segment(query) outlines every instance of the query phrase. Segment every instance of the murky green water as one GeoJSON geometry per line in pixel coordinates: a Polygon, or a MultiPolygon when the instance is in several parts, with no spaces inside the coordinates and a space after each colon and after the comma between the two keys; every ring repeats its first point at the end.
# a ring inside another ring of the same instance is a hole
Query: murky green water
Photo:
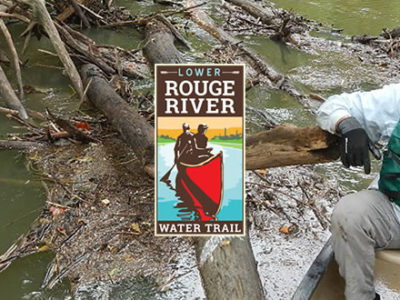
{"type": "Polygon", "coordinates": [[[393,28],[399,26],[400,5],[399,1],[356,0],[346,1],[348,0],[272,0],[277,6],[289,10],[291,9],[298,14],[323,23],[327,25],[331,24],[336,28],[344,29],[344,33],[348,35],[371,34],[379,34],[383,28],[393,28]]]}
{"type": "MultiPolygon", "coordinates": [[[[0,213],[0,252],[4,252],[20,234],[25,233],[31,223],[38,215],[45,200],[44,192],[39,182],[35,180],[35,176],[26,169],[24,156],[14,151],[0,151],[0,202],[2,209],[0,213]]],[[[293,8],[298,13],[327,24],[333,23],[335,27],[344,28],[347,35],[366,33],[377,34],[384,27],[396,27],[400,13],[400,1],[385,2],[372,0],[340,1],[327,0],[315,1],[275,0],[276,4],[287,9],[293,8]]],[[[326,96],[330,94],[340,92],[343,88],[340,82],[325,89],[302,80],[312,72],[306,67],[322,70],[320,75],[328,78],[333,70],[339,70],[338,77],[345,77],[349,72],[349,68],[359,75],[359,70],[355,63],[333,59],[328,63],[323,57],[310,55],[271,41],[263,36],[255,36],[248,38],[242,37],[246,43],[260,54],[268,63],[281,72],[289,74],[297,86],[308,92],[319,92],[326,96]]],[[[59,70],[49,68],[44,66],[60,66],[58,59],[48,55],[37,52],[37,47],[53,51],[49,41],[43,37],[39,42],[33,37],[31,45],[23,59],[26,65],[23,71],[24,83],[36,87],[41,93],[27,94],[23,103],[28,107],[42,112],[45,106],[56,111],[77,110],[77,102],[72,93],[68,80],[59,70]]],[[[52,256],[49,252],[25,258],[15,263],[7,270],[0,274],[0,291],[7,292],[1,296],[7,299],[64,299],[69,297],[69,283],[65,282],[52,291],[40,291],[40,285],[52,256]]],[[[247,104],[259,109],[265,109],[280,122],[298,125],[308,125],[315,124],[314,117],[295,100],[284,93],[269,90],[264,87],[255,87],[247,93],[247,104]]],[[[143,44],[143,34],[132,28],[126,28],[115,31],[93,29],[85,32],[100,44],[113,44],[129,49],[136,49],[143,44]]],[[[373,176],[364,176],[357,170],[344,170],[338,162],[318,168],[328,176],[335,173],[340,181],[350,189],[358,189],[367,186],[373,176]]],[[[189,25],[185,36],[197,51],[190,55],[191,59],[201,61],[203,52],[207,51],[214,42],[204,32],[189,25]]],[[[149,1],[115,0],[116,5],[126,6],[134,14],[148,14],[154,11],[167,8],[149,1]]],[[[20,131],[15,125],[0,114],[0,138],[4,138],[7,133],[20,131]]],[[[367,81],[358,81],[346,89],[360,88],[366,86],[373,88],[367,81]]],[[[20,50],[24,41],[19,39],[15,42],[20,50]]],[[[17,33],[24,28],[19,25],[12,27],[17,33]]],[[[6,73],[13,79],[12,71],[5,66],[6,73]]],[[[252,132],[261,129],[256,127],[251,127],[252,132]]]]}

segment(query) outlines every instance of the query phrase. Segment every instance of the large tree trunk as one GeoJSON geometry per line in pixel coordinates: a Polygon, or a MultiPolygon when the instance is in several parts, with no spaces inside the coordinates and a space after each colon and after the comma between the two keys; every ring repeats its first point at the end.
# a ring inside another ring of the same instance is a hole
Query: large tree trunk
{"type": "Polygon", "coordinates": [[[17,110],[19,112],[19,116],[23,119],[27,119],[29,117],[28,116],[23,106],[15,93],[6,76],[6,75],[0,65],[0,95],[3,99],[8,107],[11,109],[17,110]]]}
{"type": "Polygon", "coordinates": [[[214,237],[198,239],[196,246],[196,252],[200,271],[207,297],[207,299],[232,300],[251,299],[253,300],[264,299],[263,287],[259,277],[249,238],[247,236],[242,238],[224,237],[214,237]]]}
{"type": "Polygon", "coordinates": [[[153,17],[150,21],[148,21],[145,27],[145,33],[146,37],[145,44],[143,51],[144,56],[146,57],[152,66],[157,63],[182,63],[184,59],[181,52],[175,47],[175,36],[167,25],[153,17]]]}
{"type": "Polygon", "coordinates": [[[251,1],[245,0],[227,0],[227,2],[229,2],[235,5],[239,6],[253,16],[260,19],[264,24],[271,25],[281,25],[281,18],[277,17],[272,8],[265,8],[251,1]]]}
{"type": "Polygon", "coordinates": [[[338,137],[330,134],[322,130],[318,127],[306,127],[302,128],[286,125],[282,125],[270,130],[255,134],[246,138],[246,169],[250,170],[293,165],[313,164],[332,161],[336,160],[339,156],[338,137]]]}
{"type": "Polygon", "coordinates": [[[119,132],[127,144],[131,146],[137,157],[141,162],[145,170],[150,176],[154,176],[154,130],[152,126],[120,97],[109,84],[102,72],[97,66],[90,64],[82,65],[81,74],[86,85],[88,85],[87,92],[88,97],[95,107],[102,111],[106,116],[115,129],[119,132]]]}

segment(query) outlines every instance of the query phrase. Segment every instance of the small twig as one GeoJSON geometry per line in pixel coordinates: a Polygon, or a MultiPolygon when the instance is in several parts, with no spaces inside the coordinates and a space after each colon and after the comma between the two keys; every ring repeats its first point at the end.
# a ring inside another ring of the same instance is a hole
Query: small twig
{"type": "Polygon", "coordinates": [[[77,3],[78,5],[90,13],[94,16],[101,20],[105,19],[100,15],[96,13],[95,12],[84,5],[80,3],[77,3]]]}
{"type": "Polygon", "coordinates": [[[64,67],[49,65],[39,63],[35,63],[35,64],[31,66],[36,67],[45,68],[49,69],[64,70],[64,67]]]}
{"type": "Polygon", "coordinates": [[[47,201],[45,202],[51,205],[66,209],[70,209],[72,207],[64,205],[58,203],[50,202],[52,201],[47,201]]]}
{"type": "Polygon", "coordinates": [[[11,109],[2,107],[0,107],[0,113],[6,114],[6,115],[8,114],[18,116],[19,114],[20,113],[16,110],[11,109]]]}
{"type": "Polygon", "coordinates": [[[303,204],[300,200],[297,199],[293,196],[287,193],[282,191],[277,188],[271,187],[273,186],[258,183],[249,181],[246,181],[246,183],[260,186],[261,187],[267,188],[272,190],[276,192],[286,196],[296,201],[296,203],[299,202],[303,204]]]}
{"type": "Polygon", "coordinates": [[[24,56],[25,53],[29,45],[31,39],[32,33],[33,32],[29,31],[24,40],[23,49],[22,47],[21,53],[21,57],[24,56]]]}
{"type": "Polygon", "coordinates": [[[55,53],[47,50],[41,49],[36,50],[41,53],[43,53],[54,57],[58,57],[59,56],[55,53]]]}
{"type": "Polygon", "coordinates": [[[9,18],[13,18],[18,19],[23,22],[28,23],[30,22],[30,19],[22,15],[14,13],[8,13],[0,11],[0,17],[9,18]]]}
{"type": "Polygon", "coordinates": [[[80,107],[87,97],[86,96],[89,88],[92,82],[93,78],[94,77],[91,77],[84,90],[83,96],[81,98],[79,103],[79,107],[80,107]]]}

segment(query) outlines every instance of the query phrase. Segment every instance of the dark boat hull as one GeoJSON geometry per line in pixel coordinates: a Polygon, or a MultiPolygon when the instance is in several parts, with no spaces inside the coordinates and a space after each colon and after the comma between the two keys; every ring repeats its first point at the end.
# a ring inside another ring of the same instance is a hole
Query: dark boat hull
{"type": "MultiPolygon", "coordinates": [[[[292,300],[345,300],[344,293],[345,287],[345,283],[339,272],[338,266],[334,258],[333,252],[330,243],[329,239],[309,269],[292,298],[292,300]]],[[[391,290],[400,292],[399,280],[400,276],[400,250],[384,250],[382,251],[376,251],[375,272],[375,278],[380,281],[391,290]]]]}

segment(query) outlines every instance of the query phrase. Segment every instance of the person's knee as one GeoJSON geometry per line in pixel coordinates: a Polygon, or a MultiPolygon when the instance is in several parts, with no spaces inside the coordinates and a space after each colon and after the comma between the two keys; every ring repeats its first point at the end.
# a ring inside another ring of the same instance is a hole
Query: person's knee
{"type": "Polygon", "coordinates": [[[355,231],[360,230],[368,217],[370,208],[370,204],[363,190],[362,192],[351,194],[344,197],[339,201],[335,208],[333,212],[331,221],[332,231],[336,229],[344,230],[349,231],[355,231]]]}

